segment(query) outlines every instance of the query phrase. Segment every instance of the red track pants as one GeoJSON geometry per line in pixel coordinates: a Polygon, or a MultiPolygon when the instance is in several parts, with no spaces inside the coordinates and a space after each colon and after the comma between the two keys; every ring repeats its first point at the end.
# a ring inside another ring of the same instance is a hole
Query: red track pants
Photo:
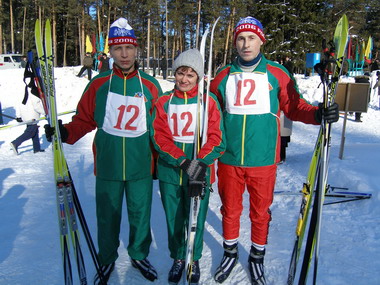
{"type": "Polygon", "coordinates": [[[222,214],[223,236],[225,240],[237,239],[239,237],[240,223],[240,218],[243,208],[243,194],[246,187],[249,193],[251,229],[251,241],[258,244],[263,245],[267,244],[267,239],[271,215],[269,207],[272,203],[276,177],[277,164],[260,167],[238,167],[224,164],[219,161],[217,170],[218,176],[218,189],[222,203],[221,212],[222,214]]]}

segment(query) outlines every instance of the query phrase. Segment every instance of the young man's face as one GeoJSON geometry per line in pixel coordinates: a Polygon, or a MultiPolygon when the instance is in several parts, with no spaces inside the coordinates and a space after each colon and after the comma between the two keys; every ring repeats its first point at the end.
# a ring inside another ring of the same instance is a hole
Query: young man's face
{"type": "Polygon", "coordinates": [[[137,54],[137,47],[131,44],[124,44],[120,45],[114,45],[110,46],[110,54],[111,56],[114,60],[114,64],[115,64],[125,72],[129,72],[134,70],[134,65],[136,60],[137,54]]]}
{"type": "Polygon", "coordinates": [[[261,39],[256,34],[252,32],[246,31],[247,32],[242,32],[237,36],[236,41],[236,48],[239,55],[244,61],[250,61],[257,57],[260,51],[261,46],[263,43],[261,39]]]}
{"type": "Polygon", "coordinates": [[[175,83],[178,89],[183,92],[187,92],[194,88],[196,85],[198,81],[198,77],[197,73],[191,68],[189,67],[179,67],[175,73],[175,83]]]}

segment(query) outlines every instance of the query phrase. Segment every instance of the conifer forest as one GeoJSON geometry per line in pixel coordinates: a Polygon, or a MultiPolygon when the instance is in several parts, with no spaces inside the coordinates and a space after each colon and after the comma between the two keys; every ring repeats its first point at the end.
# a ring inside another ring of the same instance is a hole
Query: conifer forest
{"type": "Polygon", "coordinates": [[[331,41],[336,24],[342,15],[346,14],[349,20],[349,31],[353,44],[359,46],[367,45],[368,38],[372,37],[372,49],[371,58],[380,58],[380,0],[260,0],[141,0],[137,1],[123,0],[0,0],[0,53],[15,53],[24,54],[35,49],[34,38],[35,19],[39,19],[43,23],[49,18],[52,24],[56,67],[80,65],[83,57],[91,42],[91,52],[95,54],[106,50],[107,33],[112,22],[120,17],[125,17],[134,30],[139,42],[139,59],[143,68],[149,67],[154,59],[166,58],[170,63],[177,53],[190,48],[199,48],[201,36],[208,27],[220,16],[219,22],[216,28],[212,52],[213,56],[214,69],[231,61],[236,55],[233,44],[233,28],[241,17],[253,16],[262,22],[267,40],[262,50],[266,57],[274,61],[290,55],[297,71],[302,73],[305,63],[306,54],[321,52],[322,38],[331,41]]]}

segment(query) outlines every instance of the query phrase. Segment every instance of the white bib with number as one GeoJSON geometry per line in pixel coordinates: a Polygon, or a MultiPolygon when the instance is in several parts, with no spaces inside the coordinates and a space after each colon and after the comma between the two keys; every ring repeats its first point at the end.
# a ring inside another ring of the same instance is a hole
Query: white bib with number
{"type": "Polygon", "coordinates": [[[144,95],[136,97],[125,96],[110,92],[109,92],[107,97],[106,110],[102,129],[109,134],[122,137],[138,137],[144,134],[147,130],[146,116],[145,97],[144,95]]]}
{"type": "MultiPolygon", "coordinates": [[[[177,105],[169,103],[168,112],[168,120],[169,126],[173,136],[174,141],[178,142],[187,143],[193,143],[195,134],[196,124],[197,104],[189,104],[177,105]]],[[[202,119],[201,117],[200,124],[201,126],[202,119]]]]}
{"type": "Polygon", "coordinates": [[[229,75],[226,86],[226,109],[228,113],[233,114],[247,115],[260,114],[265,114],[270,113],[270,105],[269,84],[267,74],[251,73],[241,73],[229,75]]]}

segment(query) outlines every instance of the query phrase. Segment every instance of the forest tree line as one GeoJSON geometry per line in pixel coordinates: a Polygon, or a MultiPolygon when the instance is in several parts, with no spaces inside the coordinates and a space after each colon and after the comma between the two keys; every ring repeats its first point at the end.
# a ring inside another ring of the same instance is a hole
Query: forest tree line
{"type": "Polygon", "coordinates": [[[179,51],[199,47],[201,35],[220,15],[220,20],[215,30],[213,54],[215,68],[231,61],[236,55],[233,45],[233,29],[239,18],[251,15],[262,22],[267,40],[262,50],[267,58],[277,60],[290,55],[296,68],[302,71],[305,65],[306,53],[320,52],[322,39],[330,40],[339,18],[345,13],[348,17],[351,37],[359,44],[372,36],[374,41],[372,57],[380,58],[380,0],[343,0],[329,1],[307,0],[272,0],[268,1],[240,0],[144,0],[137,1],[118,0],[0,0],[0,53],[16,53],[25,54],[29,50],[34,50],[34,28],[36,18],[44,23],[46,19],[51,19],[56,66],[67,66],[80,65],[85,52],[85,39],[87,35],[92,37],[102,35],[106,37],[111,23],[120,17],[127,18],[138,39],[140,58],[163,58],[173,59],[179,51]]]}

